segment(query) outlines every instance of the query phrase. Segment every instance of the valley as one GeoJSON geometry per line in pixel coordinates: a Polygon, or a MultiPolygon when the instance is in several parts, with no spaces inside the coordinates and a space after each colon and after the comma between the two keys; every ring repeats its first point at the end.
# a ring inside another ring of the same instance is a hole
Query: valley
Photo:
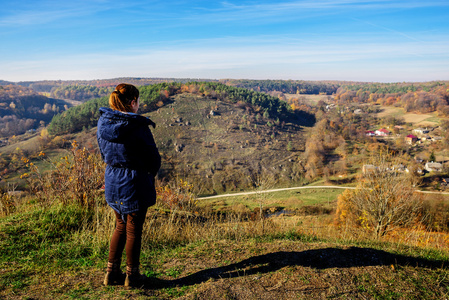
{"type": "MultiPolygon", "coordinates": [[[[448,136],[449,120],[443,103],[448,95],[439,94],[448,84],[423,83],[413,92],[411,86],[350,83],[316,83],[271,81],[171,82],[162,80],[158,83],[141,87],[141,113],[156,123],[153,134],[163,159],[162,167],[157,177],[158,201],[148,212],[142,249],[142,270],[150,279],[147,285],[133,290],[125,290],[120,286],[102,287],[101,280],[110,235],[114,227],[113,215],[105,203],[102,189],[104,164],[100,161],[96,139],[96,123],[99,107],[107,105],[107,97],[95,98],[73,107],[65,107],[49,121],[21,134],[5,136],[0,149],[0,248],[2,255],[0,262],[0,296],[8,299],[41,298],[49,293],[56,298],[88,298],[185,299],[212,298],[222,299],[285,298],[387,298],[398,299],[417,296],[430,299],[438,299],[448,294],[449,228],[448,168],[449,156],[448,136]],[[389,223],[380,231],[376,231],[376,221],[365,207],[361,214],[356,201],[367,190],[375,194],[391,190],[388,206],[404,205],[402,195],[412,189],[423,192],[410,194],[410,202],[419,203],[419,211],[408,205],[410,220],[389,223]],[[421,104],[425,110],[413,109],[408,89],[421,104]],[[440,95],[433,111],[424,104],[440,95]],[[313,92],[317,90],[328,94],[298,94],[291,91],[313,92]],[[384,158],[384,164],[375,159],[384,158]]],[[[63,91],[97,91],[90,88],[72,88],[63,91]]],[[[8,103],[6,111],[15,111],[8,103]]]]}

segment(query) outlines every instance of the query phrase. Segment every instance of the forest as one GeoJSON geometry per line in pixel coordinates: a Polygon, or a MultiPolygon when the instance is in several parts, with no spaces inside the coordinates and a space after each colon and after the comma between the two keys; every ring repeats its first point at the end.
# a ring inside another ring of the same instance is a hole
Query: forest
{"type": "Polygon", "coordinates": [[[336,91],[335,96],[336,103],[344,104],[353,103],[363,103],[378,104],[392,106],[396,106],[404,108],[407,113],[412,111],[422,113],[438,112],[447,116],[449,115],[449,82],[432,82],[428,83],[416,84],[405,83],[387,84],[343,85],[336,91]]]}
{"type": "Polygon", "coordinates": [[[340,85],[336,82],[321,82],[303,81],[281,80],[220,80],[225,84],[241,88],[244,88],[266,93],[274,91],[290,94],[320,94],[331,95],[336,92],[340,85]]]}
{"type": "MultiPolygon", "coordinates": [[[[27,87],[39,93],[45,93],[53,97],[79,101],[83,101],[94,98],[104,96],[118,84],[124,82],[139,86],[151,85],[160,83],[177,82],[185,83],[192,81],[192,79],[174,78],[134,78],[125,77],[121,78],[92,80],[69,80],[61,81],[63,80],[28,81],[18,82],[16,85],[27,87]]],[[[204,79],[200,81],[209,81],[211,80],[204,79]]],[[[0,80],[0,85],[4,85],[1,82],[0,80]]],[[[8,82],[5,84],[13,84],[8,82]]]]}

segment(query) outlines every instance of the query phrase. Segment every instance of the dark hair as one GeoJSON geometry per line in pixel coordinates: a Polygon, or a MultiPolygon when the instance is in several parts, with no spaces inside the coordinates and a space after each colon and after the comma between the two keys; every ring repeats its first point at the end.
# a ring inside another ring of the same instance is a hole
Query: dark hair
{"type": "Polygon", "coordinates": [[[109,104],[112,109],[124,112],[132,112],[131,103],[133,100],[138,101],[139,95],[139,90],[133,85],[124,83],[120,83],[122,84],[117,85],[115,89],[111,94],[109,100],[109,104]]]}

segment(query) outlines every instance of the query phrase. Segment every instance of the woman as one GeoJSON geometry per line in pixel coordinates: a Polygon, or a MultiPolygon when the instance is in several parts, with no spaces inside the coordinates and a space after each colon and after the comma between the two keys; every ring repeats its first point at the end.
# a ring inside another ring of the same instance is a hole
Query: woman
{"type": "Polygon", "coordinates": [[[116,216],[116,227],[111,239],[107,269],[104,281],[105,286],[123,282],[123,275],[120,268],[122,252],[125,248],[127,256],[125,286],[135,286],[142,283],[147,278],[139,272],[141,240],[143,225],[148,207],[155,204],[156,198],[154,179],[160,167],[161,159],[148,125],[156,126],[151,120],[137,114],[139,106],[139,91],[135,86],[123,83],[117,86],[110,96],[109,101],[110,108],[100,108],[100,116],[97,129],[97,138],[102,158],[107,164],[105,172],[105,197],[107,202],[112,208],[116,216]]]}

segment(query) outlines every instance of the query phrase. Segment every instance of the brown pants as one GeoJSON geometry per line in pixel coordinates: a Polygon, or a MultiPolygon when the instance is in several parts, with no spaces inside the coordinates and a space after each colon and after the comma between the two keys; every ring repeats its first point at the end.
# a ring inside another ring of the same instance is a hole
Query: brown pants
{"type": "Polygon", "coordinates": [[[122,254],[124,249],[126,250],[127,262],[127,266],[134,267],[139,267],[140,258],[141,242],[143,226],[145,219],[147,209],[129,214],[124,216],[126,223],[123,220],[121,215],[114,211],[116,216],[116,227],[111,239],[108,261],[112,263],[120,263],[122,254]]]}

